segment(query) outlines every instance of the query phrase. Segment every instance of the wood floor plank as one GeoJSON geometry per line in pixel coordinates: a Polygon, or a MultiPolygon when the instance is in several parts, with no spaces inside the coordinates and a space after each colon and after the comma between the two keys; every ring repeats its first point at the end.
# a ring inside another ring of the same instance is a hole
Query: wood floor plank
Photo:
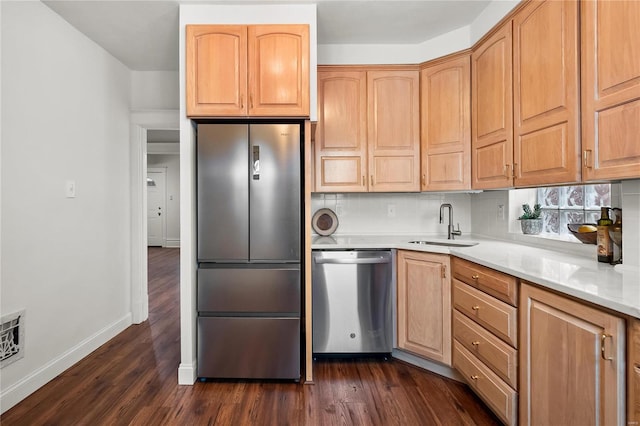
{"type": "Polygon", "coordinates": [[[142,324],[131,326],[1,416],[1,426],[63,425],[293,425],[333,426],[338,425],[496,425],[500,422],[466,386],[397,360],[369,359],[318,359],[314,365],[314,384],[304,385],[289,381],[220,380],[197,382],[192,386],[178,386],[176,374],[180,359],[179,298],[179,249],[149,248],[149,319],[142,324]]]}

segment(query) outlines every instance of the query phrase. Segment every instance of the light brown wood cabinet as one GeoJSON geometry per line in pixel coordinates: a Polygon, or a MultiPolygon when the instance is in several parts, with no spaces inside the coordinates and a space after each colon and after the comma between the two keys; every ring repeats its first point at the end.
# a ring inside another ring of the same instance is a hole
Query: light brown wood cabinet
{"type": "Polygon", "coordinates": [[[624,423],[625,367],[625,324],[623,319],[565,297],[522,282],[520,290],[520,425],[618,425],[624,423]]]}
{"type": "Polygon", "coordinates": [[[579,76],[579,1],[537,1],[529,3],[515,14],[513,21],[514,169],[516,187],[579,182],[581,174],[580,163],[579,76]]]}
{"type": "Polygon", "coordinates": [[[228,116],[309,116],[309,25],[186,25],[186,101],[187,117],[228,116]]]}
{"type": "Polygon", "coordinates": [[[387,69],[374,69],[361,67],[319,68],[318,77],[318,122],[315,145],[316,192],[411,192],[420,190],[420,157],[419,70],[387,69]]]}
{"type": "Polygon", "coordinates": [[[399,250],[397,260],[397,319],[398,347],[423,357],[440,362],[447,365],[451,365],[451,281],[449,256],[445,255],[399,250]]]}
{"type": "Polygon", "coordinates": [[[583,163],[583,180],[587,181],[607,179],[632,178],[640,178],[640,2],[634,1],[580,1],[581,13],[582,131],[583,163]]]}
{"type": "Polygon", "coordinates": [[[518,312],[517,305],[518,281],[514,277],[468,261],[453,257],[451,261],[452,266],[453,306],[453,365],[463,376],[469,385],[487,404],[505,424],[514,425],[518,423],[518,312]]]}
{"type": "Polygon", "coordinates": [[[430,64],[420,72],[421,98],[421,168],[422,172],[421,191],[437,190],[454,190],[469,189],[471,185],[471,128],[470,105],[470,55],[466,53],[430,64]]]}
{"type": "Polygon", "coordinates": [[[627,425],[633,425],[640,424],[640,320],[633,318],[629,318],[627,324],[627,399],[627,425]]]}
{"type": "Polygon", "coordinates": [[[513,109],[512,76],[512,22],[508,21],[475,48],[472,54],[472,78],[471,82],[472,94],[472,187],[478,189],[505,188],[513,186],[513,109]]]}
{"type": "Polygon", "coordinates": [[[315,135],[315,192],[358,192],[367,191],[368,186],[367,173],[367,112],[366,71],[318,71],[318,122],[315,135]]]}

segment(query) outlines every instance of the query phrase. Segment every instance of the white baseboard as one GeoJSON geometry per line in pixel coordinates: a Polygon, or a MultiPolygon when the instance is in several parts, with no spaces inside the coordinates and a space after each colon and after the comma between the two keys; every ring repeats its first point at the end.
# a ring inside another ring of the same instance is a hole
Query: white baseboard
{"type": "Polygon", "coordinates": [[[168,239],[166,240],[165,241],[165,247],[168,248],[179,248],[180,246],[180,239],[168,239]]]}
{"type": "Polygon", "coordinates": [[[191,364],[181,363],[178,369],[178,385],[193,385],[197,378],[195,365],[197,361],[193,360],[191,364]]]}
{"type": "Polygon", "coordinates": [[[424,359],[398,349],[393,349],[392,353],[392,357],[404,361],[408,363],[425,369],[440,375],[460,382],[464,382],[463,378],[457,371],[452,368],[442,364],[424,359]]]}
{"type": "Polygon", "coordinates": [[[128,314],[89,337],[56,358],[46,364],[16,383],[2,390],[0,394],[0,413],[4,413],[18,403],[72,366],[102,345],[107,342],[132,324],[131,313],[128,314]]]}

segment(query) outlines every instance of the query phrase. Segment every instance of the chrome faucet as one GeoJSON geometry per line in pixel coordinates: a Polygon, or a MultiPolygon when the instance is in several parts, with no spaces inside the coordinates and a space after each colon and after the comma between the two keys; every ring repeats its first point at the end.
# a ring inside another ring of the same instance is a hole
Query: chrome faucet
{"type": "Polygon", "coordinates": [[[453,207],[450,203],[445,203],[440,205],[440,212],[439,223],[443,223],[443,209],[448,206],[449,210],[449,216],[447,232],[447,239],[454,239],[454,236],[458,235],[458,236],[462,235],[462,234],[459,228],[459,223],[458,225],[458,229],[455,231],[452,224],[453,220],[453,207]]]}

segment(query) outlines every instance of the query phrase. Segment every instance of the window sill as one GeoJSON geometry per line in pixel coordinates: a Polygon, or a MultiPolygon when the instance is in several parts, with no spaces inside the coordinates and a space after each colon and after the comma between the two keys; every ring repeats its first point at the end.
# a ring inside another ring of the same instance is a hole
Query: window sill
{"type": "Polygon", "coordinates": [[[596,246],[591,244],[584,244],[577,240],[572,235],[560,236],[552,236],[548,234],[535,235],[531,235],[519,233],[510,233],[508,235],[513,240],[527,245],[574,254],[590,258],[596,258],[596,246]]]}

